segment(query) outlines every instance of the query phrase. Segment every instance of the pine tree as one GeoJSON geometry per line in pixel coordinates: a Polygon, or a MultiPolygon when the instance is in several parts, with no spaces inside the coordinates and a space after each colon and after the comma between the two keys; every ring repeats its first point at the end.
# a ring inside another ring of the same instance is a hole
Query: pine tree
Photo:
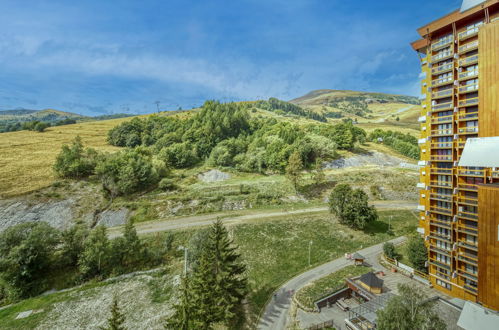
{"type": "Polygon", "coordinates": [[[190,294],[189,278],[185,275],[182,279],[182,284],[180,292],[180,300],[174,307],[175,312],[174,312],[173,316],[168,319],[165,329],[180,330],[188,330],[193,329],[191,292],[190,294]]]}
{"type": "Polygon", "coordinates": [[[216,320],[227,323],[234,319],[236,315],[235,313],[242,302],[247,293],[247,280],[245,276],[246,266],[240,262],[240,255],[236,252],[237,248],[229,236],[227,230],[219,219],[213,225],[210,232],[208,250],[214,255],[214,276],[216,300],[216,320]]]}
{"type": "Polygon", "coordinates": [[[297,191],[298,185],[298,181],[300,180],[302,169],[303,171],[303,165],[301,157],[299,153],[295,151],[290,156],[288,160],[288,164],[286,168],[286,177],[290,180],[293,185],[296,193],[297,191]]]}
{"type": "Polygon", "coordinates": [[[320,185],[325,181],[326,177],[322,167],[322,163],[321,159],[317,159],[316,161],[314,174],[313,177],[314,181],[316,185],[320,185]]]}
{"type": "Polygon", "coordinates": [[[103,327],[100,329],[105,330],[126,330],[126,327],[123,326],[125,319],[124,315],[121,312],[118,303],[118,301],[116,297],[114,297],[113,300],[111,307],[111,316],[108,320],[108,325],[107,327],[103,327]]]}

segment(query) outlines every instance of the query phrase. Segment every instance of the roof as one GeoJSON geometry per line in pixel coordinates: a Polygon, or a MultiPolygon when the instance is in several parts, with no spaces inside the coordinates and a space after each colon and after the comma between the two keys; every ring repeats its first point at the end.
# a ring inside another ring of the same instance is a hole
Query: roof
{"type": "Polygon", "coordinates": [[[461,12],[463,12],[477,6],[482,3],[486,1],[487,0],[463,0],[463,2],[461,8],[461,12]]]}
{"type": "Polygon", "coordinates": [[[352,257],[354,259],[359,260],[359,259],[363,260],[366,258],[358,253],[354,253],[352,257]]]}
{"type": "Polygon", "coordinates": [[[485,330],[497,330],[499,322],[499,314],[483,307],[477,304],[467,301],[465,304],[458,321],[457,325],[462,328],[466,330],[472,330],[476,329],[485,330]]]}
{"type": "Polygon", "coordinates": [[[383,286],[383,280],[379,279],[373,272],[370,272],[363,275],[359,278],[360,281],[365,284],[372,288],[382,288],[383,286]]]}
{"type": "Polygon", "coordinates": [[[499,167],[499,137],[487,137],[485,138],[473,138],[467,139],[463,152],[459,162],[459,166],[472,167],[499,167]]]}

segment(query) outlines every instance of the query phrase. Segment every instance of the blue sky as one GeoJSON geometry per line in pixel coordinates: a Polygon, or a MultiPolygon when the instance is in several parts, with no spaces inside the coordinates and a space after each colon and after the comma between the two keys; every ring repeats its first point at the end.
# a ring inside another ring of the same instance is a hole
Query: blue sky
{"type": "Polygon", "coordinates": [[[459,7],[461,0],[380,1],[298,0],[162,0],[110,1],[96,0],[74,1],[21,1],[1,0],[0,8],[0,109],[24,108],[33,109],[53,108],[90,115],[121,112],[144,113],[156,111],[156,100],[162,110],[200,106],[205,99],[232,100],[254,100],[273,96],[288,100],[316,89],[344,89],[417,95],[418,89],[419,61],[408,43],[418,38],[416,28],[459,7]]]}

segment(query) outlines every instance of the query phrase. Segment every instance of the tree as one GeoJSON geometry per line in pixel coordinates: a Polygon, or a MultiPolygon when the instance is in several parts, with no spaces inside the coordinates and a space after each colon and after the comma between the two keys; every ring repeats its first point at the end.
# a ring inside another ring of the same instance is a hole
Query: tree
{"type": "Polygon", "coordinates": [[[110,313],[111,311],[111,315],[109,319],[108,317],[108,323],[107,327],[102,327],[101,330],[126,330],[126,327],[123,325],[125,321],[125,317],[121,312],[119,307],[118,300],[115,295],[112,303],[110,313]]]}
{"type": "Polygon", "coordinates": [[[84,249],[78,261],[80,272],[84,278],[89,278],[104,275],[107,267],[110,254],[109,240],[108,240],[106,228],[100,225],[91,231],[84,243],[84,249]]]}
{"type": "Polygon", "coordinates": [[[51,126],[47,123],[43,122],[39,122],[34,126],[34,130],[38,132],[44,132],[46,128],[50,127],[51,126]]]}
{"type": "Polygon", "coordinates": [[[194,329],[193,326],[192,313],[193,315],[192,308],[194,307],[192,304],[188,276],[183,276],[181,286],[179,300],[174,306],[174,314],[167,321],[165,328],[173,330],[187,330],[194,329]]]}
{"type": "Polygon", "coordinates": [[[63,264],[71,266],[76,266],[78,263],[78,258],[82,253],[84,249],[84,243],[86,238],[88,237],[89,231],[87,227],[84,223],[80,222],[70,228],[66,230],[61,233],[61,252],[62,260],[63,264]]]}
{"type": "Polygon", "coordinates": [[[427,263],[428,254],[426,246],[425,246],[423,238],[419,236],[411,236],[408,243],[407,248],[408,259],[413,265],[416,269],[423,272],[427,272],[426,261],[427,263]]]}
{"type": "Polygon", "coordinates": [[[411,330],[415,329],[426,330],[442,330],[446,329],[446,325],[440,318],[434,308],[435,301],[427,299],[422,291],[413,286],[398,284],[399,295],[391,298],[386,307],[377,311],[377,328],[381,330],[411,330]]]}
{"type": "Polygon", "coordinates": [[[300,180],[302,171],[303,169],[303,164],[299,153],[295,151],[290,155],[286,169],[286,176],[291,182],[292,183],[295,190],[297,193],[298,187],[298,181],[300,180]]]}
{"type": "Polygon", "coordinates": [[[394,259],[397,258],[397,253],[394,244],[390,242],[387,242],[383,244],[383,251],[386,257],[394,259]]]}
{"type": "Polygon", "coordinates": [[[333,190],[330,195],[329,204],[330,211],[338,217],[340,222],[356,229],[364,229],[368,223],[378,220],[377,210],[373,206],[368,206],[368,196],[363,190],[359,189],[354,190],[347,184],[338,184],[333,190]]]}
{"type": "Polygon", "coordinates": [[[121,268],[121,270],[127,270],[132,269],[141,263],[145,258],[147,253],[145,247],[138,237],[133,221],[134,220],[129,220],[125,225],[123,234],[124,235],[113,240],[111,244],[111,258],[113,259],[113,263],[114,268],[121,268]]]}
{"type": "Polygon", "coordinates": [[[99,155],[94,149],[88,148],[84,148],[81,138],[78,135],[73,141],[71,145],[63,145],[61,151],[57,157],[53,167],[54,170],[59,177],[68,178],[73,178],[73,179],[86,177],[93,174],[99,155]]]}
{"type": "MultiPolygon", "coordinates": [[[[243,300],[248,293],[247,280],[245,274],[246,268],[240,259],[237,249],[221,221],[217,220],[211,227],[206,241],[192,272],[189,282],[188,294],[191,307],[182,306],[183,310],[188,312],[192,317],[188,326],[197,329],[211,329],[215,323],[222,323],[228,325],[235,320],[243,300]]],[[[177,317],[181,314],[176,313],[177,317]]]]}
{"type": "Polygon", "coordinates": [[[40,283],[49,270],[54,257],[54,250],[59,242],[58,231],[44,222],[27,222],[10,227],[0,234],[0,275],[16,292],[19,297],[27,297],[39,293],[43,288],[40,283]]]}

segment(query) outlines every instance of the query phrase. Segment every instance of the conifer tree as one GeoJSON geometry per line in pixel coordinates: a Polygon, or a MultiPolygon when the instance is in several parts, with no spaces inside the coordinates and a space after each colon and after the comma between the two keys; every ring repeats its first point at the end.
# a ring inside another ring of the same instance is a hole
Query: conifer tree
{"type": "Polygon", "coordinates": [[[111,316],[108,320],[108,326],[100,329],[105,330],[126,330],[126,327],[124,327],[125,318],[123,314],[121,312],[119,307],[118,300],[115,296],[113,300],[111,307],[111,316]]]}
{"type": "Polygon", "coordinates": [[[189,279],[186,275],[182,279],[182,284],[180,292],[180,299],[178,303],[174,307],[175,312],[174,312],[173,316],[169,318],[166,324],[165,329],[172,330],[188,330],[193,329],[193,324],[192,305],[190,289],[189,283],[189,279]]]}

